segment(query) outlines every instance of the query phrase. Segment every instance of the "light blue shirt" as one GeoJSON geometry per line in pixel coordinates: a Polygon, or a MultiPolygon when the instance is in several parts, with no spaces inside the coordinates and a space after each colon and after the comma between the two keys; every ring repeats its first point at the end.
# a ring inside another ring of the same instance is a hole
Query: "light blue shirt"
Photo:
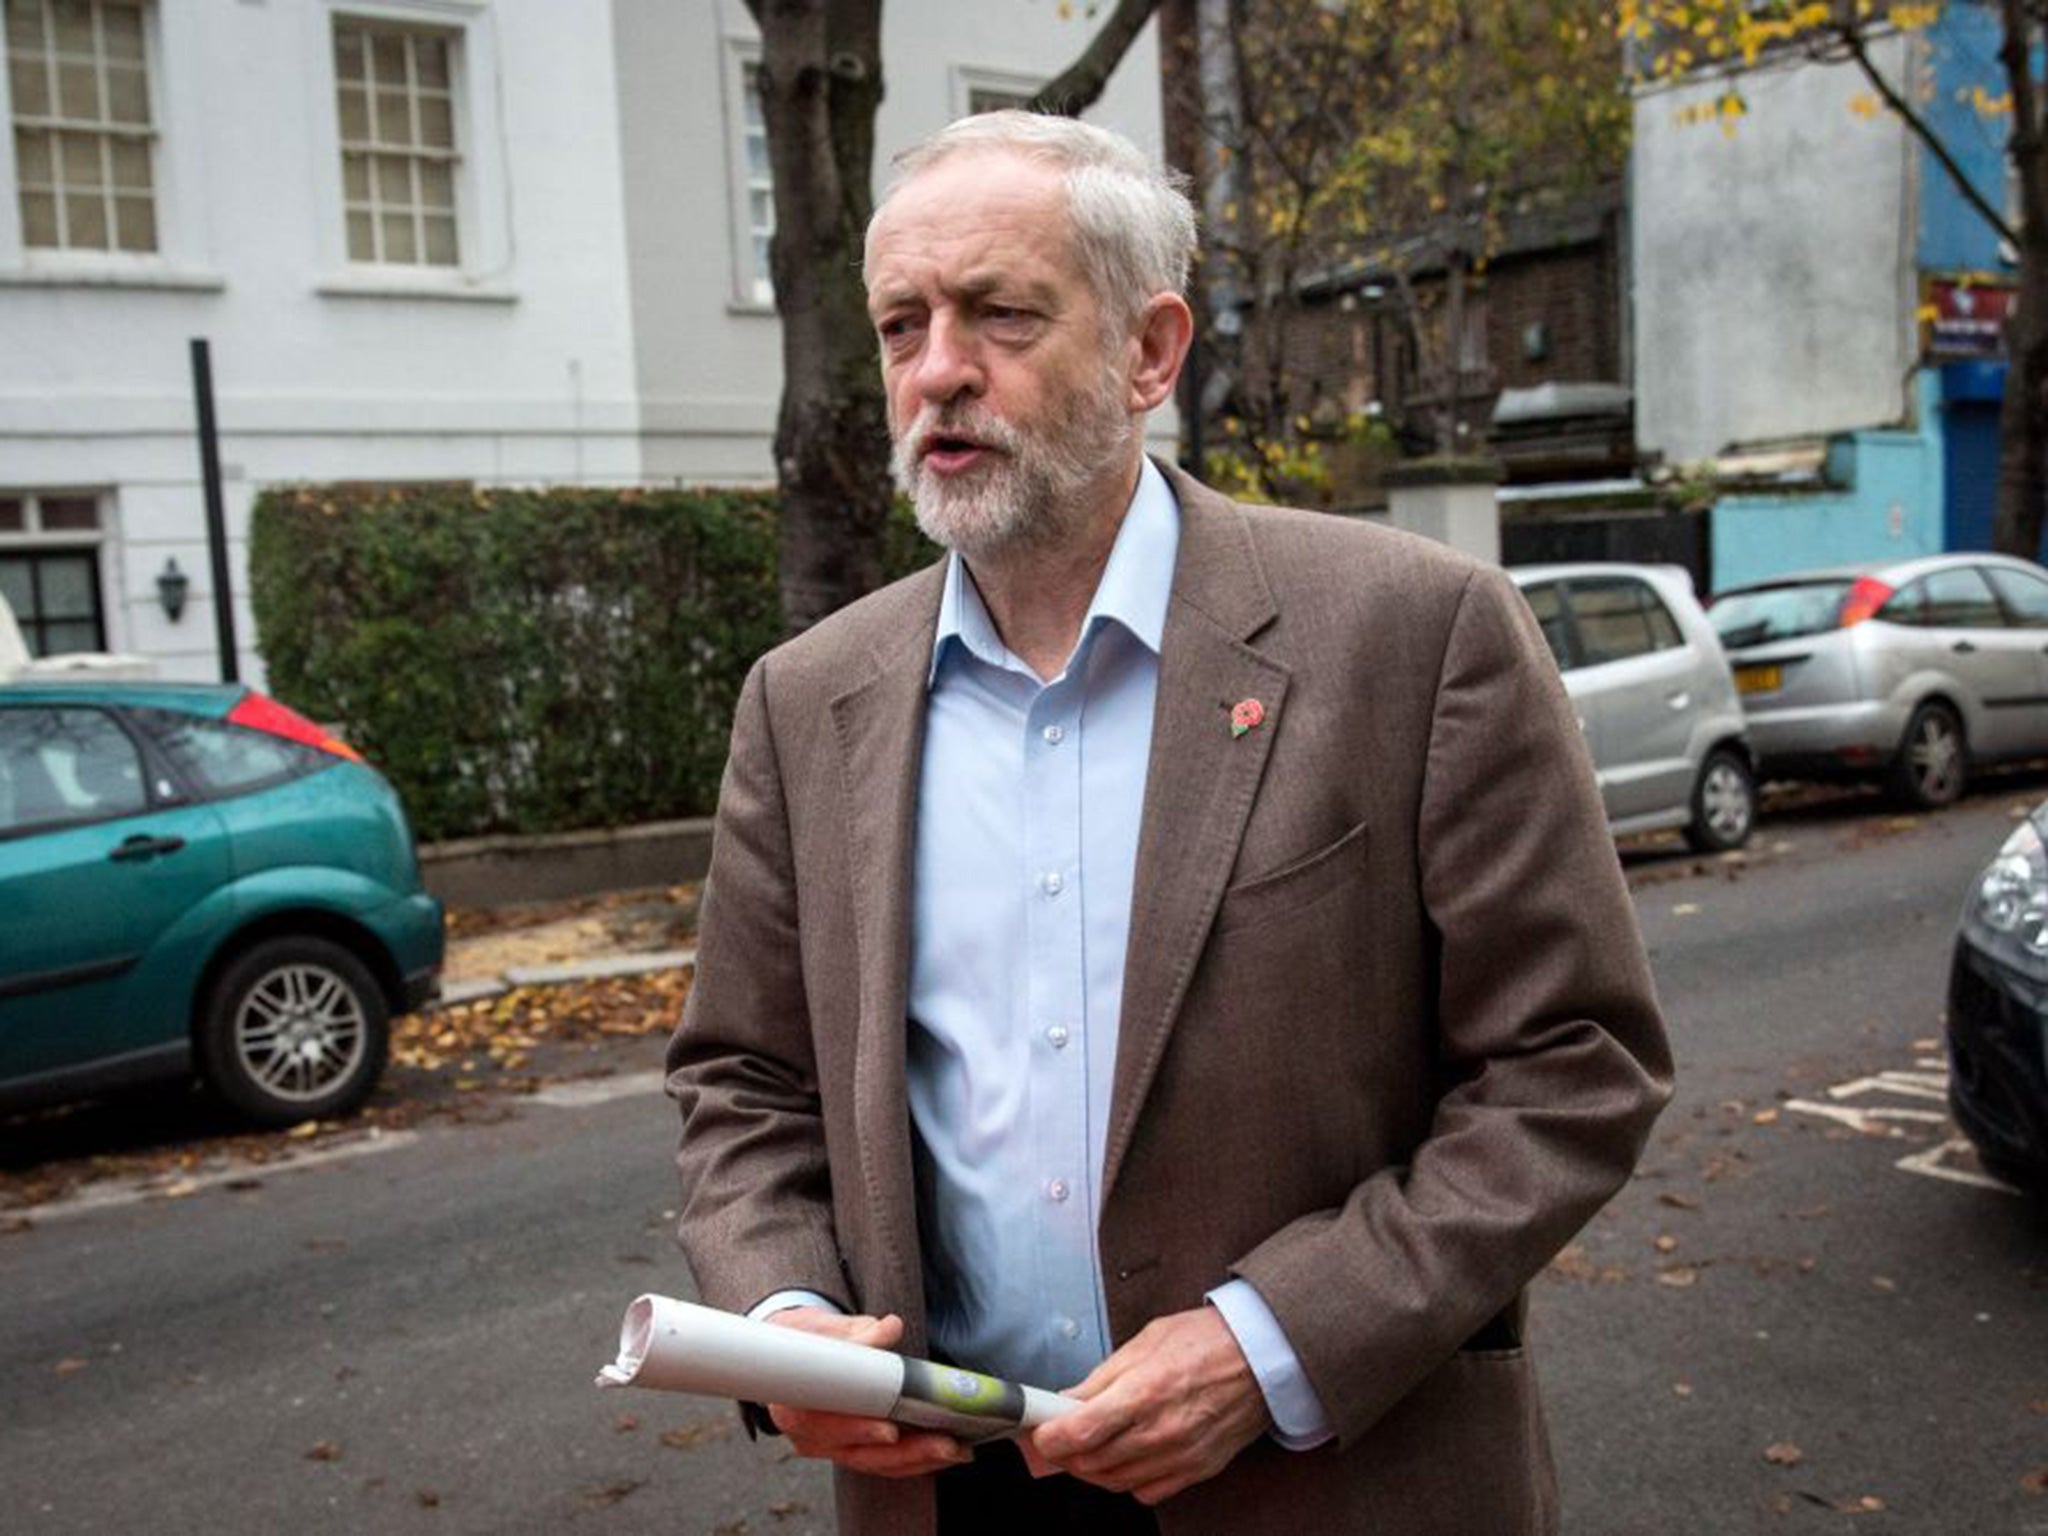
{"type": "MultiPolygon", "coordinates": [[[[1162,475],[1148,460],[1064,672],[1046,683],[1005,647],[961,559],[951,559],[931,666],[914,857],[907,1078],[917,1151],[919,1215],[933,1348],[958,1363],[1013,1380],[1062,1388],[1080,1382],[1112,1348],[1096,1235],[1135,870],[1163,635],[1179,538],[1179,509],[1162,475]]],[[[1328,1437],[1329,1423],[1270,1309],[1247,1282],[1231,1279],[1210,1295],[1250,1360],[1284,1444],[1310,1444],[1328,1437]]]]}

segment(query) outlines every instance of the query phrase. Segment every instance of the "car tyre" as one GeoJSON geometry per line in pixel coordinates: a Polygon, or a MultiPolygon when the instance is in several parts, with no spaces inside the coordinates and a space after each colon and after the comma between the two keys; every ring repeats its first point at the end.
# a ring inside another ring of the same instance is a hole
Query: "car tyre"
{"type": "Polygon", "coordinates": [[[1942,808],[1954,803],[1962,795],[1967,777],[1967,748],[1961,722],[1949,705],[1932,700],[1914,709],[1890,772],[1890,787],[1895,797],[1909,808],[1921,810],[1942,808]]]}
{"type": "Polygon", "coordinates": [[[388,1053],[388,1009],[382,989],[364,963],[340,944],[310,935],[264,939],[233,960],[219,976],[205,1002],[200,1025],[200,1055],[209,1083],[220,1096],[247,1118],[270,1127],[346,1112],[363,1102],[381,1075],[388,1053]]]}
{"type": "Polygon", "coordinates": [[[1727,852],[1745,845],[1752,832],[1756,810],[1756,788],[1754,775],[1746,758],[1739,752],[1722,746],[1710,752],[1700,769],[1691,798],[1691,818],[1683,833],[1693,850],[1705,853],[1727,852]]]}

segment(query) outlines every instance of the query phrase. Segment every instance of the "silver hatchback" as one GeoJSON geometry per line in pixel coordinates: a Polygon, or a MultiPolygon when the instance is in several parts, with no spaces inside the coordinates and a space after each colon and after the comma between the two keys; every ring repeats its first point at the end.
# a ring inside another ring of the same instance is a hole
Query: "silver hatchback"
{"type": "Polygon", "coordinates": [[[1697,600],[1689,573],[1679,566],[1592,562],[1515,567],[1509,570],[1539,622],[1585,731],[1611,828],[1618,834],[1679,827],[1700,851],[1723,851],[1741,846],[1749,838],[1755,811],[1755,778],[1741,708],[1726,658],[1697,600]]]}
{"type": "Polygon", "coordinates": [[[2048,572],[2029,561],[1985,553],[1965,553],[1806,572],[1724,592],[1714,599],[1709,616],[1731,658],[1756,750],[1767,775],[1882,778],[1901,801],[1920,809],[1947,805],[1962,793],[1971,764],[2048,753],[2048,572]]]}

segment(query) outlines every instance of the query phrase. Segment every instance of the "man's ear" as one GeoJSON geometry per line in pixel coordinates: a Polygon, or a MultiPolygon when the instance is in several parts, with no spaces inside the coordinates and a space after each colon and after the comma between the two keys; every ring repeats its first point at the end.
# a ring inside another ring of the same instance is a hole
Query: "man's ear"
{"type": "Polygon", "coordinates": [[[1171,397],[1193,337],[1193,318],[1188,305],[1178,294],[1161,293],[1147,302],[1131,341],[1135,356],[1128,382],[1128,407],[1135,412],[1150,412],[1171,397]]]}

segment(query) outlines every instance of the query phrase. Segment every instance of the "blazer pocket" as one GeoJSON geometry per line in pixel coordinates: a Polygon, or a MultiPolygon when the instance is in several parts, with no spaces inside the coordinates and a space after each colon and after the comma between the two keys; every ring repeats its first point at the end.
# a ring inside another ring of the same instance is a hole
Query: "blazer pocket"
{"type": "Polygon", "coordinates": [[[1368,838],[1367,824],[1361,821],[1331,843],[1272,872],[1225,889],[1214,930],[1218,934],[1260,925],[1303,912],[1361,875],[1368,838]]]}

